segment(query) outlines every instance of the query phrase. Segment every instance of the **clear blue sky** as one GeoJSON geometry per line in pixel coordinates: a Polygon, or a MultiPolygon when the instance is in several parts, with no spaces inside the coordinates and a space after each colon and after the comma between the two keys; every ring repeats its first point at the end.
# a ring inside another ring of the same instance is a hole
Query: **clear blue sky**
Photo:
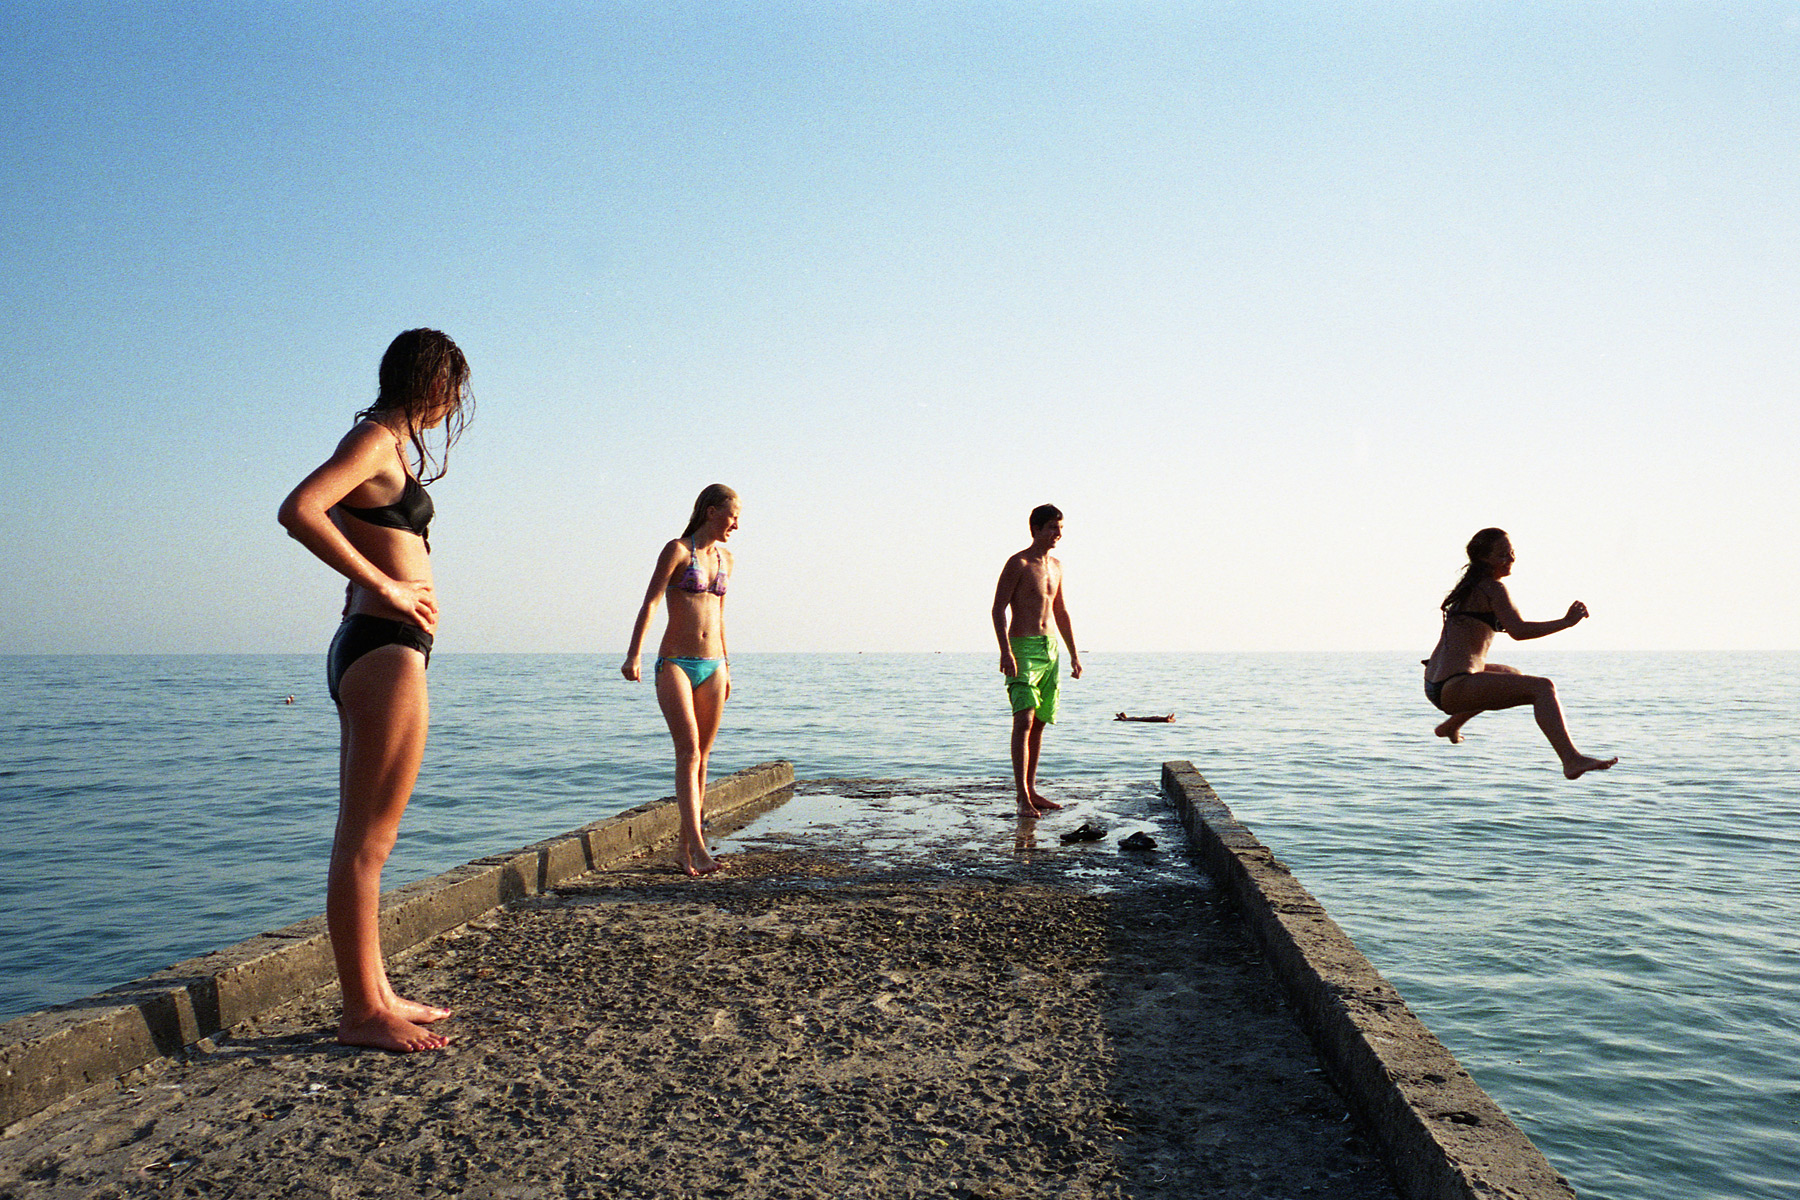
{"type": "Polygon", "coordinates": [[[1796,478],[1800,430],[1800,3],[1068,4],[169,4],[0,6],[0,651],[323,651],[342,588],[275,525],[275,506],[372,397],[378,355],[400,328],[442,327],[469,353],[479,411],[440,485],[434,537],[445,650],[618,651],[657,553],[706,482],[731,483],[746,502],[729,613],[733,650],[988,648],[992,581],[1039,501],[1064,507],[1069,598],[1084,649],[1430,649],[1437,604],[1475,528],[1506,526],[1520,551],[1513,593],[1533,618],[1585,599],[1595,620],[1555,639],[1557,649],[1799,647],[1796,478]]]}

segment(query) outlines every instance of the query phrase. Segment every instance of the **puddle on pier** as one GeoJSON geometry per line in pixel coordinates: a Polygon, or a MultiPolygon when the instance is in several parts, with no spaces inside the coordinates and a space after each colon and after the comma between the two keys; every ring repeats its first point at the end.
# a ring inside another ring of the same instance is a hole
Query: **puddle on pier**
{"type": "Polygon", "coordinates": [[[1132,785],[1109,782],[1058,785],[1052,798],[1066,806],[1034,821],[1017,818],[1010,782],[839,779],[797,782],[794,797],[729,836],[713,839],[716,854],[799,850],[831,856],[864,871],[964,875],[1059,883],[1097,894],[1135,887],[1195,883],[1201,876],[1171,805],[1153,784],[1132,785]],[[1060,837],[1087,824],[1104,832],[1101,840],[1063,844],[1060,837]],[[1119,842],[1136,832],[1146,834],[1157,842],[1154,851],[1122,850],[1119,842]]]}

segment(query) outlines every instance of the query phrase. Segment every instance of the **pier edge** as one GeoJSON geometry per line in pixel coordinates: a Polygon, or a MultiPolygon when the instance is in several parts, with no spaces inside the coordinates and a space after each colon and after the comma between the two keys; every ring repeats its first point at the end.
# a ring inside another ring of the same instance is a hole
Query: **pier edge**
{"type": "Polygon", "coordinates": [[[1162,783],[1207,871],[1240,909],[1327,1072],[1363,1126],[1373,1134],[1393,1180],[1405,1200],[1572,1200],[1576,1193],[1524,1133],[1469,1075],[1289,870],[1232,813],[1190,761],[1170,761],[1162,765],[1162,783]]]}

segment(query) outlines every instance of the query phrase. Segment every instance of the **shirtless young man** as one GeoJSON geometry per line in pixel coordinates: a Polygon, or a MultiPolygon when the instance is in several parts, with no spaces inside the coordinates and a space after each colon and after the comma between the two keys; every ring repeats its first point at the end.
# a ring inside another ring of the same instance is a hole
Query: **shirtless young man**
{"type": "Polygon", "coordinates": [[[1033,510],[1029,519],[1033,544],[1008,559],[1000,575],[991,615],[1000,649],[1000,671],[1005,677],[1013,715],[1011,754],[1019,816],[1034,818],[1062,806],[1037,793],[1035,779],[1044,728],[1055,720],[1058,696],[1058,650],[1052,620],[1070,652],[1072,678],[1080,678],[1083,670],[1063,596],[1061,563],[1049,554],[1062,535],[1062,512],[1048,503],[1033,510]]]}

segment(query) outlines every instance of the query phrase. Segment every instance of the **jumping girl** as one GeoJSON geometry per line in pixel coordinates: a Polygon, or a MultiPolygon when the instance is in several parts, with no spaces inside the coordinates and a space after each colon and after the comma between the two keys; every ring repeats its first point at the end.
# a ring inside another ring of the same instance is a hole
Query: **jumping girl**
{"type": "Polygon", "coordinates": [[[1462,575],[1440,605],[1444,615],[1441,637],[1430,658],[1425,660],[1424,689],[1429,701],[1450,717],[1435,728],[1436,735],[1460,744],[1462,726],[1481,712],[1532,704],[1538,725],[1561,760],[1565,776],[1572,780],[1591,770],[1605,770],[1616,764],[1617,758],[1602,760],[1579,754],[1570,739],[1553,681],[1523,674],[1514,668],[1485,661],[1495,633],[1504,631],[1515,640],[1535,639],[1572,627],[1589,615],[1585,604],[1575,601],[1561,620],[1526,622],[1519,614],[1501,580],[1511,573],[1515,555],[1507,534],[1496,527],[1479,531],[1466,546],[1468,562],[1462,575]]]}

